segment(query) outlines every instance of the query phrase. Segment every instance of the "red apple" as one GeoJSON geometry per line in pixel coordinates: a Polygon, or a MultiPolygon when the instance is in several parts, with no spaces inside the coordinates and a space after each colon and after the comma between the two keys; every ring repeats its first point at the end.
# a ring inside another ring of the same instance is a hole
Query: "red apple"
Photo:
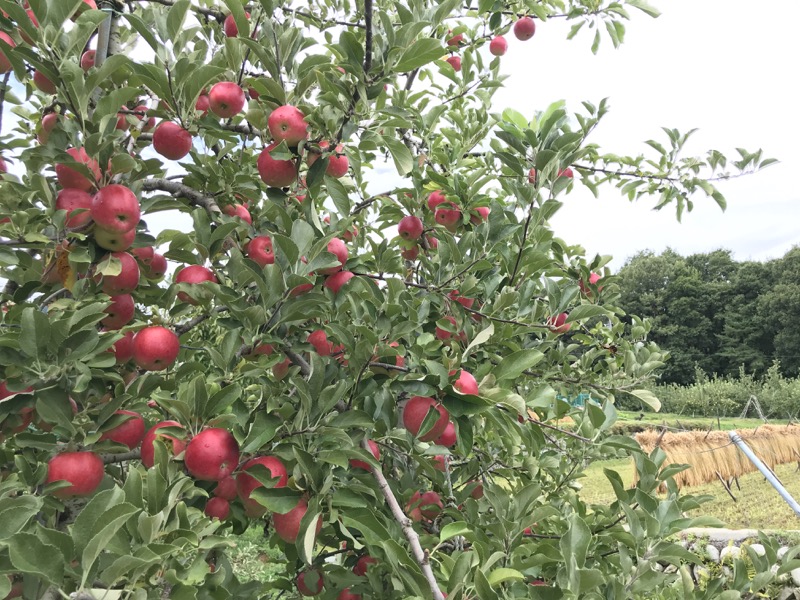
{"type": "Polygon", "coordinates": [[[362,577],[366,575],[369,566],[373,564],[378,564],[378,560],[374,557],[367,555],[359,557],[353,569],[353,573],[358,576],[362,577]]]}
{"type": "Polygon", "coordinates": [[[350,281],[355,275],[349,271],[341,271],[327,277],[322,285],[331,290],[334,294],[338,294],[342,287],[350,281]]]}
{"type": "Polygon", "coordinates": [[[532,184],[535,184],[537,180],[537,172],[535,168],[531,168],[529,171],[528,176],[528,182],[532,184]]]}
{"type": "Polygon", "coordinates": [[[434,519],[439,515],[443,508],[443,504],[441,498],[438,493],[431,491],[421,493],[418,491],[413,494],[406,507],[406,511],[409,517],[414,521],[418,522],[424,519],[434,519]]]}
{"type": "Polygon", "coordinates": [[[97,181],[101,179],[102,175],[100,168],[96,160],[89,157],[83,148],[71,148],[66,151],[74,161],[83,163],[87,166],[94,177],[93,181],[65,164],[59,163],[55,165],[55,170],[59,184],[65,188],[73,188],[88,191],[95,186],[97,181]]]}
{"type": "MultiPolygon", "coordinates": [[[[211,270],[201,265],[189,265],[178,272],[175,277],[175,283],[198,284],[198,283],[207,282],[217,283],[217,278],[211,270]]],[[[179,300],[195,305],[198,303],[186,292],[179,292],[177,296],[179,300]]]]}
{"type": "Polygon", "coordinates": [[[514,23],[513,30],[514,34],[518,40],[525,41],[533,37],[536,28],[534,20],[527,16],[520,19],[514,23]]]}
{"type": "Polygon", "coordinates": [[[432,211],[436,210],[437,206],[447,201],[444,193],[438,190],[431,193],[428,198],[427,203],[428,208],[432,211]]]}
{"type": "Polygon", "coordinates": [[[307,339],[308,343],[312,345],[319,356],[329,356],[331,353],[333,344],[328,340],[327,335],[324,330],[315,330],[308,335],[307,339]]]}
{"type": "Polygon", "coordinates": [[[449,47],[455,46],[456,47],[460,46],[464,40],[464,34],[458,34],[451,37],[446,41],[446,45],[449,47]]]}
{"type": "Polygon", "coordinates": [[[209,109],[217,116],[223,118],[232,118],[241,112],[246,102],[245,94],[241,87],[235,82],[220,82],[213,85],[208,94],[210,104],[209,109]]]}
{"type": "MultiPolygon", "coordinates": [[[[438,340],[445,342],[451,340],[454,334],[447,330],[436,326],[435,331],[435,335],[438,340]]],[[[445,320],[449,321],[453,326],[453,327],[457,329],[457,324],[456,319],[452,316],[444,316],[445,320]]],[[[460,340],[461,334],[455,334],[460,340]]]]}
{"type": "Polygon", "coordinates": [[[219,481],[213,491],[212,490],[213,495],[231,501],[237,498],[238,494],[237,491],[236,480],[233,476],[229,476],[219,481]]]}
{"type": "Polygon", "coordinates": [[[46,483],[52,483],[58,481],[65,481],[71,484],[54,492],[55,496],[63,499],[75,496],[89,496],[99,487],[104,475],[104,464],[98,455],[92,452],[66,452],[57,455],[48,461],[48,467],[46,483]]]}
{"type": "Polygon", "coordinates": [[[400,253],[402,258],[405,260],[413,261],[417,259],[419,254],[419,247],[420,246],[416,245],[410,248],[404,248],[400,253]]]}
{"type": "Polygon", "coordinates": [[[477,225],[483,222],[487,221],[490,211],[490,207],[477,207],[472,213],[470,217],[471,223],[477,225]]]}
{"type": "Polygon", "coordinates": [[[141,454],[141,459],[144,466],[150,469],[155,463],[155,453],[154,442],[157,439],[167,443],[168,448],[171,442],[173,456],[177,456],[186,449],[186,442],[171,435],[158,432],[159,429],[167,427],[182,427],[181,424],[173,420],[166,420],[156,424],[147,431],[142,441],[141,454]]]}
{"type": "Polygon", "coordinates": [[[46,144],[49,139],[50,134],[58,122],[59,118],[59,114],[55,112],[50,112],[42,117],[40,129],[37,138],[40,144],[46,144]]]}
{"type": "Polygon", "coordinates": [[[269,264],[274,264],[275,259],[273,250],[272,241],[269,236],[258,236],[250,240],[246,246],[245,251],[248,257],[262,267],[262,268],[269,264]]]}
{"type": "Polygon", "coordinates": [[[112,304],[103,311],[108,315],[100,322],[106,329],[120,329],[129,323],[133,318],[135,310],[134,301],[129,293],[111,297],[112,304]]]}
{"type": "Polygon", "coordinates": [[[449,420],[443,432],[434,442],[435,444],[444,446],[450,448],[456,445],[457,439],[455,425],[449,420]]]}
{"type": "Polygon", "coordinates": [[[558,177],[563,177],[571,179],[575,176],[574,175],[572,169],[568,167],[564,169],[560,169],[558,172],[558,177]]]}
{"type": "Polygon", "coordinates": [[[155,255],[155,251],[152,246],[143,247],[135,248],[131,250],[131,254],[140,262],[145,266],[150,266],[155,255]]]}
{"type": "Polygon", "coordinates": [[[401,219],[398,225],[398,232],[401,238],[408,241],[414,240],[418,240],[421,236],[424,228],[422,220],[419,217],[408,215],[401,219]]]}
{"type": "Polygon", "coordinates": [[[508,46],[506,39],[502,36],[495,36],[491,41],[489,47],[490,53],[496,57],[502,56],[506,53],[508,46]]]}
{"type": "MultiPolygon", "coordinates": [[[[592,291],[590,287],[582,279],[578,282],[581,292],[590,297],[592,296],[592,291]]],[[[589,277],[588,281],[590,285],[595,285],[603,278],[600,274],[592,272],[589,277]]],[[[602,291],[602,286],[598,286],[598,291],[602,291]]]]}
{"type": "Polygon", "coordinates": [[[210,100],[208,94],[201,94],[196,102],[195,110],[201,112],[203,117],[207,114],[209,110],[211,105],[210,100]]]}
{"type": "MultiPolygon", "coordinates": [[[[349,462],[351,468],[358,468],[363,469],[369,471],[371,467],[368,462],[357,459],[350,459],[349,462]]],[[[368,440],[368,443],[371,453],[377,462],[380,460],[380,451],[379,447],[376,442],[372,440],[368,440]]]]}
{"type": "Polygon", "coordinates": [[[112,346],[113,353],[114,352],[117,364],[123,364],[129,361],[133,356],[133,343],[134,333],[129,331],[125,333],[123,337],[112,346]]]}
{"type": "Polygon", "coordinates": [[[127,187],[117,184],[112,184],[100,189],[93,197],[91,207],[91,216],[97,226],[106,230],[123,233],[134,229],[138,223],[141,215],[139,201],[134,193],[127,187]]]}
{"type": "Polygon", "coordinates": [[[234,204],[225,206],[223,210],[225,214],[230,216],[237,217],[249,224],[252,224],[252,218],[250,213],[247,207],[242,204],[234,204]]]}
{"type": "MultiPolygon", "coordinates": [[[[232,14],[229,14],[225,19],[223,25],[223,29],[226,37],[237,37],[239,33],[235,20],[232,14]]],[[[250,12],[245,12],[245,17],[249,20],[250,16],[250,12]]]]}
{"type": "Polygon", "coordinates": [[[41,91],[46,94],[57,94],[57,88],[55,84],[48,78],[42,73],[38,70],[35,70],[33,77],[33,82],[36,87],[41,91]]]}
{"type": "Polygon", "coordinates": [[[101,435],[100,440],[110,440],[126,446],[131,450],[139,445],[143,440],[145,433],[145,424],[143,418],[138,413],[127,410],[119,410],[114,413],[134,417],[125,421],[116,427],[105,432],[101,435]]]}
{"type": "MultiPolygon", "coordinates": [[[[308,509],[308,503],[306,498],[301,498],[295,507],[285,514],[273,513],[272,518],[273,525],[276,533],[282,540],[288,543],[295,543],[299,533],[301,522],[308,509]]],[[[321,517],[317,521],[316,530],[318,534],[321,529],[322,523],[321,517]]]]}
{"type": "Polygon", "coordinates": [[[187,156],[192,148],[192,137],[189,132],[178,124],[167,121],[163,121],[156,127],[152,140],[154,150],[159,154],[170,160],[179,160],[187,156]]]}
{"type": "Polygon", "coordinates": [[[568,313],[560,313],[559,315],[553,316],[548,319],[547,323],[551,330],[556,333],[561,334],[567,333],[571,328],[571,323],[565,323],[568,316],[568,313]]]}
{"type": "Polygon", "coordinates": [[[447,63],[451,65],[456,72],[461,71],[461,58],[458,56],[451,56],[446,59],[447,63]]]}
{"type": "Polygon", "coordinates": [[[123,294],[129,294],[135,290],[138,285],[140,274],[139,267],[135,259],[131,255],[126,252],[112,252],[106,258],[109,256],[120,261],[121,267],[121,272],[117,275],[100,275],[99,273],[95,275],[95,282],[102,280],[101,286],[102,292],[110,296],[115,296],[123,294]]]}
{"type": "Polygon", "coordinates": [[[67,210],[67,216],[64,225],[68,228],[77,228],[85,225],[92,220],[90,210],[92,203],[92,196],[83,190],[71,188],[65,188],[58,192],[55,205],[56,210],[67,210]]]}
{"type": "Polygon", "coordinates": [[[184,462],[189,474],[196,479],[204,481],[219,481],[227,477],[237,468],[239,460],[239,447],[237,442],[229,431],[218,428],[207,428],[193,438],[188,444],[185,451],[184,462]]]}
{"type": "Polygon", "coordinates": [[[10,391],[7,386],[7,382],[3,380],[0,384],[0,401],[4,400],[14,395],[24,393],[29,393],[33,391],[33,387],[28,387],[20,391],[10,391]]]}
{"type": "Polygon", "coordinates": [[[141,329],[135,336],[133,342],[133,360],[142,369],[152,371],[164,370],[171,366],[176,360],[180,350],[180,343],[177,335],[171,330],[161,326],[152,326],[141,329]]]}
{"type": "Polygon", "coordinates": [[[339,593],[336,600],[362,600],[362,596],[358,594],[352,593],[349,588],[344,588],[339,593]]]}
{"type": "Polygon", "coordinates": [[[248,460],[242,467],[241,471],[236,477],[236,481],[237,493],[243,504],[248,515],[252,517],[259,516],[265,513],[267,509],[251,497],[252,491],[264,485],[254,477],[246,473],[246,471],[256,465],[262,465],[269,471],[273,479],[277,479],[274,485],[275,489],[285,487],[288,481],[288,474],[285,466],[281,460],[274,456],[262,456],[248,460]]]}
{"type": "Polygon", "coordinates": [[[277,364],[272,367],[272,373],[276,380],[281,380],[285,378],[288,373],[289,368],[292,364],[290,359],[286,358],[285,360],[277,364]]]}
{"type": "Polygon", "coordinates": [[[446,457],[443,455],[437,455],[433,457],[433,468],[442,472],[446,472],[446,457]]]}
{"type": "Polygon", "coordinates": [[[262,180],[270,187],[287,187],[294,183],[297,177],[296,166],[294,160],[283,160],[273,159],[270,152],[279,145],[275,142],[265,147],[260,154],[257,163],[257,169],[262,180]]]}
{"type": "Polygon", "coordinates": [[[322,269],[319,272],[324,275],[332,275],[342,270],[349,257],[349,251],[344,241],[338,238],[332,238],[327,245],[327,250],[329,253],[334,255],[340,264],[339,266],[322,269]]]}
{"type": "Polygon", "coordinates": [[[268,118],[268,129],[273,139],[276,144],[282,141],[286,142],[288,146],[293,147],[297,146],[301,141],[307,139],[307,124],[305,120],[305,115],[297,107],[290,105],[285,105],[277,108],[271,112],[268,118]]]}
{"type": "Polygon", "coordinates": [[[439,416],[429,431],[419,438],[422,440],[429,442],[434,440],[443,434],[449,421],[449,413],[443,406],[431,397],[413,396],[406,404],[403,410],[402,417],[403,426],[416,436],[419,432],[423,422],[428,413],[431,409],[437,412],[439,416]]]}
{"type": "Polygon", "coordinates": [[[122,252],[129,249],[135,240],[136,234],[136,229],[125,232],[111,231],[101,228],[96,228],[94,232],[94,239],[96,244],[100,247],[113,252],[122,252]]]}
{"type": "Polygon", "coordinates": [[[448,295],[449,298],[457,302],[466,308],[469,309],[473,307],[475,299],[461,296],[459,290],[452,290],[448,295]]]}
{"type": "MultiPolygon", "coordinates": [[[[11,64],[3,53],[0,53],[0,74],[4,74],[11,71],[11,64]]],[[[0,31],[0,40],[12,48],[14,48],[16,45],[15,41],[6,33],[0,31]]]]}
{"type": "Polygon", "coordinates": [[[84,71],[88,71],[95,66],[96,50],[86,50],[82,55],[80,61],[80,65],[84,71]]]}
{"type": "Polygon", "coordinates": [[[455,233],[456,230],[461,221],[461,212],[458,206],[452,202],[447,202],[436,209],[434,217],[437,223],[444,226],[450,233],[455,233]]]}
{"type": "Polygon", "coordinates": [[[159,280],[164,276],[167,270],[167,262],[165,257],[161,254],[155,253],[145,274],[148,279],[159,280]]]}
{"type": "Polygon", "coordinates": [[[213,519],[215,518],[221,520],[227,519],[230,513],[230,504],[228,500],[220,497],[215,497],[208,499],[204,512],[207,516],[213,519]]]}
{"type": "MultiPolygon", "coordinates": [[[[479,391],[477,382],[474,377],[470,373],[463,369],[458,372],[458,377],[453,384],[454,389],[464,394],[479,395],[479,391]]],[[[451,371],[450,376],[456,375],[456,371],[451,371]]]]}
{"type": "Polygon", "coordinates": [[[312,569],[298,573],[297,580],[297,587],[302,596],[316,596],[322,593],[324,586],[324,582],[321,569],[312,569]]]}
{"type": "Polygon", "coordinates": [[[470,493],[471,497],[477,500],[483,498],[484,494],[484,488],[482,482],[476,481],[471,483],[475,484],[470,493]]]}

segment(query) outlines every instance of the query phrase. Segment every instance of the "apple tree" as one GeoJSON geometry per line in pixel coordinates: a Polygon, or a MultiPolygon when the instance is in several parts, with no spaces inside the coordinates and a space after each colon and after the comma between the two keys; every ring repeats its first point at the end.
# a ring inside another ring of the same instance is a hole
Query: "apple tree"
{"type": "Polygon", "coordinates": [[[641,388],[666,358],[647,338],[650,324],[635,317],[624,323],[607,257],[584,258],[581,248],[556,237],[547,223],[574,186],[615,186],[632,199],[650,198],[681,213],[703,196],[725,206],[714,179],[766,166],[760,152],[680,158],[687,135],[670,129],[640,157],[605,153],[589,137],[608,109],[605,101],[571,114],[560,102],[534,111],[492,111],[503,55],[536,45],[535,32],[557,17],[569,20],[580,44],[621,43],[630,10],[658,16],[645,1],[523,0],[258,0],[0,0],[0,71],[3,75],[0,202],[0,380],[0,597],[51,598],[437,598],[624,598],[659,589],[664,597],[712,597],[771,585],[775,550],[735,563],[732,578],[701,584],[690,567],[701,559],[667,536],[702,520],[684,516],[703,499],[678,494],[661,452],[645,457],[631,440],[607,433],[615,418],[614,399],[625,395],[655,407],[659,401],[641,388]],[[285,575],[269,583],[239,580],[227,557],[235,535],[257,527],[285,557],[285,575]],[[614,503],[588,504],[581,495],[580,474],[592,460],[633,455],[640,480],[630,490],[610,471],[614,503]],[[586,391],[594,400],[575,408],[568,399],[586,391]]]}

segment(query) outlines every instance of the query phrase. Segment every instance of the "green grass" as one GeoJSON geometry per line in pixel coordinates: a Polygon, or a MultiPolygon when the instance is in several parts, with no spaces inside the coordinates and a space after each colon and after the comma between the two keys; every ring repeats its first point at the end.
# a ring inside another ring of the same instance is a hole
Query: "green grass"
{"type": "MultiPolygon", "coordinates": [[[[754,418],[722,417],[697,417],[667,413],[640,412],[630,411],[619,411],[619,422],[626,424],[638,424],[644,428],[651,427],[655,428],[661,425],[666,425],[673,428],[698,429],[730,430],[744,428],[754,428],[764,424],[762,420],[754,418]]],[[[788,420],[769,420],[770,424],[787,424],[788,420]]]]}
{"type": "MultiPolygon", "coordinates": [[[[739,480],[741,491],[734,484],[732,492],[738,501],[733,501],[719,482],[693,487],[682,488],[682,495],[712,495],[715,499],[689,514],[693,516],[707,515],[720,519],[729,527],[735,529],[750,528],[764,530],[800,530],[800,520],[759,472],[742,476],[739,480]]],[[[593,463],[585,472],[586,477],[580,480],[583,486],[581,495],[587,503],[609,504],[616,499],[610,484],[603,472],[603,467],[618,471],[627,487],[633,484],[633,468],[632,461],[625,459],[593,463]]],[[[795,463],[778,466],[775,472],[795,499],[800,499],[800,480],[795,463]]]]}

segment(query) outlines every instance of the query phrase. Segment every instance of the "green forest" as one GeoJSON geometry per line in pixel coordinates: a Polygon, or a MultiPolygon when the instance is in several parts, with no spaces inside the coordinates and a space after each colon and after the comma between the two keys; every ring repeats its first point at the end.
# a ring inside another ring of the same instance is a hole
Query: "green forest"
{"type": "Polygon", "coordinates": [[[628,259],[618,274],[620,305],[626,313],[649,318],[651,325],[650,338],[671,355],[661,371],[660,383],[685,386],[696,383],[706,375],[723,379],[740,378],[742,373],[760,379],[768,375],[790,378],[796,378],[800,372],[800,246],[796,246],[780,258],[763,262],[734,260],[730,251],[722,249],[683,257],[669,248],[660,254],[643,251],[628,259]]]}

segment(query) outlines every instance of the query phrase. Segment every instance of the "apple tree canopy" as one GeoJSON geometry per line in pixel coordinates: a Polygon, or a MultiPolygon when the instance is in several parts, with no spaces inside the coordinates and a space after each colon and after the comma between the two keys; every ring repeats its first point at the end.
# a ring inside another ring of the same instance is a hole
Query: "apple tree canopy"
{"type": "Polygon", "coordinates": [[[681,152],[691,132],[664,129],[637,157],[613,154],[592,143],[590,135],[610,108],[605,100],[571,111],[563,104],[496,112],[492,106],[504,53],[533,51],[537,32],[559,18],[573,24],[568,37],[590,49],[622,43],[631,13],[659,16],[644,0],[319,0],[279,2],[272,0],[0,0],[0,62],[2,118],[0,201],[0,430],[0,597],[157,599],[293,598],[318,593],[322,598],[440,599],[688,597],[735,597],[776,583],[774,541],[764,538],[767,554],[733,564],[732,576],[700,584],[690,567],[701,559],[667,536],[710,520],[684,516],[704,499],[678,494],[662,452],[644,455],[630,438],[610,435],[616,398],[626,395],[657,409],[658,399],[643,388],[667,357],[648,339],[649,321],[637,319],[626,329],[607,255],[585,258],[581,247],[555,237],[548,223],[575,186],[615,186],[627,197],[685,213],[698,201],[726,202],[713,181],[769,165],[759,151],[689,157],[681,152]],[[236,574],[227,556],[235,537],[252,526],[285,554],[285,573],[267,584],[236,574]],[[609,505],[588,504],[581,495],[581,471],[590,461],[631,455],[640,477],[632,490],[608,470],[617,499],[609,505]],[[578,410],[562,399],[587,392],[598,401],[578,410]]]}

